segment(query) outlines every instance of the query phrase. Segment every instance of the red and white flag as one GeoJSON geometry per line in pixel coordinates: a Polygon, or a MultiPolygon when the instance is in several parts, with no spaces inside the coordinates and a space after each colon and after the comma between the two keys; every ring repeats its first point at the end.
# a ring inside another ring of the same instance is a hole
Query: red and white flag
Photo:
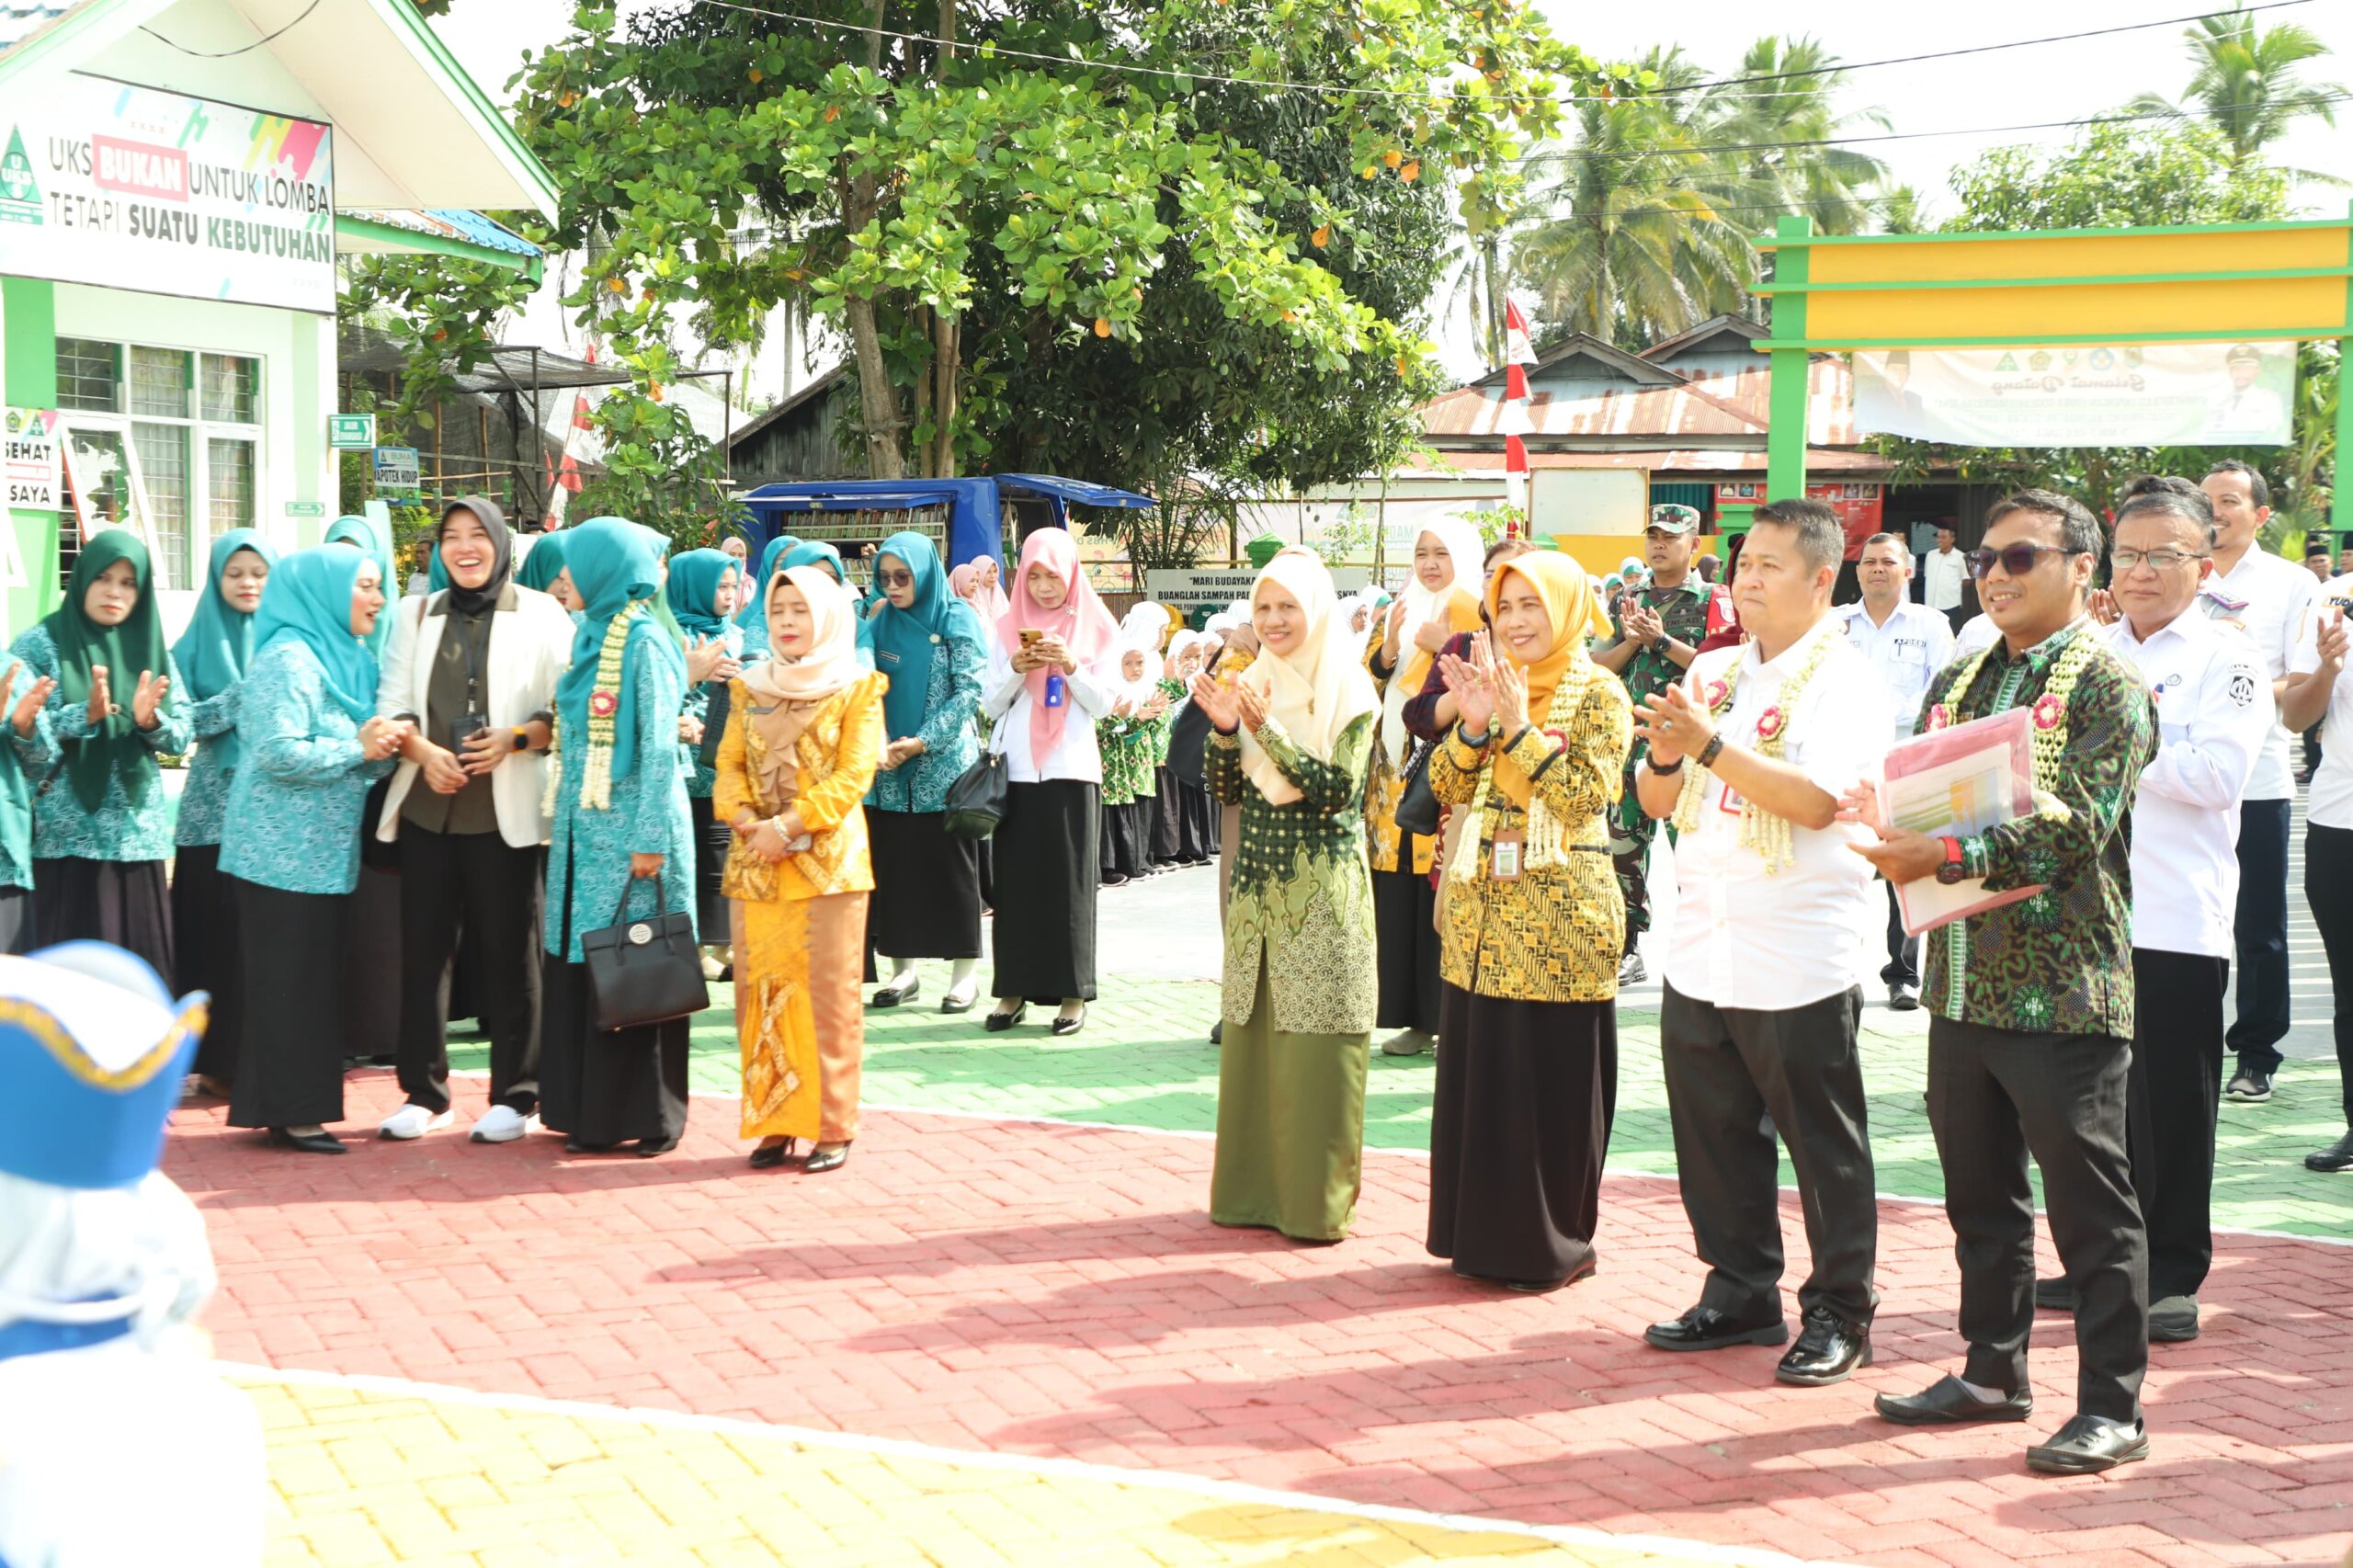
{"type": "Polygon", "coordinates": [[[560,468],[551,468],[549,496],[543,526],[544,531],[554,531],[563,527],[569,500],[585,488],[579,464],[581,443],[590,428],[590,407],[584,392],[576,392],[574,413],[563,449],[560,468]]]}

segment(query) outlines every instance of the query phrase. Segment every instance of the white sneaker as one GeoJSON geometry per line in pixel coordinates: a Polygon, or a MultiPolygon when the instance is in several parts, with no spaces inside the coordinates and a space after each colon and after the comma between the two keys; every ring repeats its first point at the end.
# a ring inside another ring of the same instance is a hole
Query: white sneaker
{"type": "Polygon", "coordinates": [[[472,1142],[484,1143],[499,1143],[519,1140],[539,1128],[540,1119],[536,1113],[520,1113],[508,1105],[499,1104],[490,1108],[473,1126],[471,1135],[472,1142]]]}
{"type": "Polygon", "coordinates": [[[415,1140],[427,1132],[447,1126],[452,1119],[452,1113],[446,1110],[437,1114],[426,1108],[411,1103],[404,1106],[379,1124],[379,1138],[400,1141],[415,1140]]]}

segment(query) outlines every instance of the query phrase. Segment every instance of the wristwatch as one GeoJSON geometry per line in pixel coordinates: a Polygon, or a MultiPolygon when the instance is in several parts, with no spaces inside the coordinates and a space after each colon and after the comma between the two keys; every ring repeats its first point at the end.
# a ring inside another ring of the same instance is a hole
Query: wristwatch
{"type": "Polygon", "coordinates": [[[525,726],[512,726],[511,734],[511,750],[519,753],[528,749],[529,742],[528,731],[525,726]]]}
{"type": "Polygon", "coordinates": [[[1669,657],[1672,640],[1663,632],[1651,645],[1649,651],[1663,658],[1669,657]]]}
{"type": "Polygon", "coordinates": [[[1945,862],[1937,869],[1936,879],[1940,884],[1952,885],[1966,880],[1962,844],[1959,838],[1948,835],[1938,839],[1944,849],[1945,862]]]}

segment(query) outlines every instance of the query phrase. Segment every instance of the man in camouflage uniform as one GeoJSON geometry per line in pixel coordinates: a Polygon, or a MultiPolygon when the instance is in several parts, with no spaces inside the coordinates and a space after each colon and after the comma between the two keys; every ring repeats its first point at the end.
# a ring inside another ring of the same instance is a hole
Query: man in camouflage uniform
{"type": "MultiPolygon", "coordinates": [[[[1619,675],[1637,706],[1680,679],[1706,634],[1711,588],[1691,567],[1700,516],[1693,506],[1663,503],[1651,507],[1644,553],[1651,579],[1648,586],[1622,597],[1612,608],[1616,643],[1596,655],[1598,664],[1619,675]]],[[[1638,737],[1626,762],[1625,788],[1615,819],[1611,848],[1626,910],[1626,936],[1620,983],[1631,983],[1646,977],[1636,942],[1650,925],[1645,863],[1658,824],[1641,809],[1632,771],[1646,751],[1638,737]]]]}

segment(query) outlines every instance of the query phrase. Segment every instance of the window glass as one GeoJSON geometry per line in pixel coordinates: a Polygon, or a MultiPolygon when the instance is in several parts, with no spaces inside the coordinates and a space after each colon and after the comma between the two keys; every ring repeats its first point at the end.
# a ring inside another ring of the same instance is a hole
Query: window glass
{"type": "Polygon", "coordinates": [[[141,421],[132,425],[132,437],[154,533],[153,540],[159,587],[182,588],[190,584],[188,523],[190,494],[190,431],[188,426],[141,421]]]}
{"type": "Polygon", "coordinates": [[[213,437],[208,441],[209,530],[205,553],[209,555],[210,540],[235,528],[255,526],[256,518],[256,443],[250,439],[213,437]]]}
{"type": "Polygon", "coordinates": [[[260,361],[253,358],[207,354],[203,358],[202,417],[207,420],[245,424],[257,424],[260,361]]]}
{"type": "Polygon", "coordinates": [[[133,346],[129,351],[130,413],[136,416],[185,419],[190,415],[190,356],[185,351],[133,346]]]}
{"type": "Polygon", "coordinates": [[[61,338],[57,341],[56,368],[58,405],[63,409],[109,412],[120,411],[120,349],[117,345],[83,339],[61,338]]]}

